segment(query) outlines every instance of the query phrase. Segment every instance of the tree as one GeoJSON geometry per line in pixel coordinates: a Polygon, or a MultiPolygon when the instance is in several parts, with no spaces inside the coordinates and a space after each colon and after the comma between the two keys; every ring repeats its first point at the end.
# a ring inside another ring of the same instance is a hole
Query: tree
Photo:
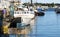
{"type": "Polygon", "coordinates": [[[55,4],[54,5],[54,1],[51,5],[53,8],[55,4]]]}

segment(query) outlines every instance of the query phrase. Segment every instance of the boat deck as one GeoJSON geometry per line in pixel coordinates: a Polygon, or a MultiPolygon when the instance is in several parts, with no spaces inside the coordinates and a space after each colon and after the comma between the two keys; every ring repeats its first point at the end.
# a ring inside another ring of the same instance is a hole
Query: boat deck
{"type": "Polygon", "coordinates": [[[29,31],[30,33],[30,26],[26,27],[22,30],[17,28],[9,28],[10,24],[10,22],[3,21],[3,28],[4,34],[28,34],[29,31]]]}

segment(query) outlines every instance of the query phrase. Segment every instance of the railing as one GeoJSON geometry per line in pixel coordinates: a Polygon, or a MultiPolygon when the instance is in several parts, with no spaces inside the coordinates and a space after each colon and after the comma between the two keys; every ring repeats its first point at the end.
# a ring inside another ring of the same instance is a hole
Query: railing
{"type": "Polygon", "coordinates": [[[34,11],[14,11],[14,14],[34,14],[34,11]]]}
{"type": "Polygon", "coordinates": [[[21,29],[21,30],[32,27],[30,25],[30,24],[21,23],[17,23],[17,29],[21,29]]]}

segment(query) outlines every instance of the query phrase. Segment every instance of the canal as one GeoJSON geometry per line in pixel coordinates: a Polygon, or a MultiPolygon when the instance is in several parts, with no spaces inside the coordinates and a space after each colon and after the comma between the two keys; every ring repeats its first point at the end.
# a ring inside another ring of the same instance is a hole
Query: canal
{"type": "Polygon", "coordinates": [[[56,14],[55,11],[45,11],[45,15],[43,16],[39,16],[37,18],[36,16],[37,20],[35,24],[35,28],[33,28],[32,32],[34,33],[31,33],[31,37],[60,37],[60,14],[56,14]]]}

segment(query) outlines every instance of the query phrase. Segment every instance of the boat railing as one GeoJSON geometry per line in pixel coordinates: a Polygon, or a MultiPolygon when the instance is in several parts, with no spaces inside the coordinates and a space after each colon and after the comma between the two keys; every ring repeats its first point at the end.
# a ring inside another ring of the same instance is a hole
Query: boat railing
{"type": "Polygon", "coordinates": [[[24,29],[31,26],[30,25],[30,24],[21,23],[17,23],[17,29],[24,29]]]}
{"type": "Polygon", "coordinates": [[[34,14],[34,11],[14,11],[14,14],[34,14]]]}

